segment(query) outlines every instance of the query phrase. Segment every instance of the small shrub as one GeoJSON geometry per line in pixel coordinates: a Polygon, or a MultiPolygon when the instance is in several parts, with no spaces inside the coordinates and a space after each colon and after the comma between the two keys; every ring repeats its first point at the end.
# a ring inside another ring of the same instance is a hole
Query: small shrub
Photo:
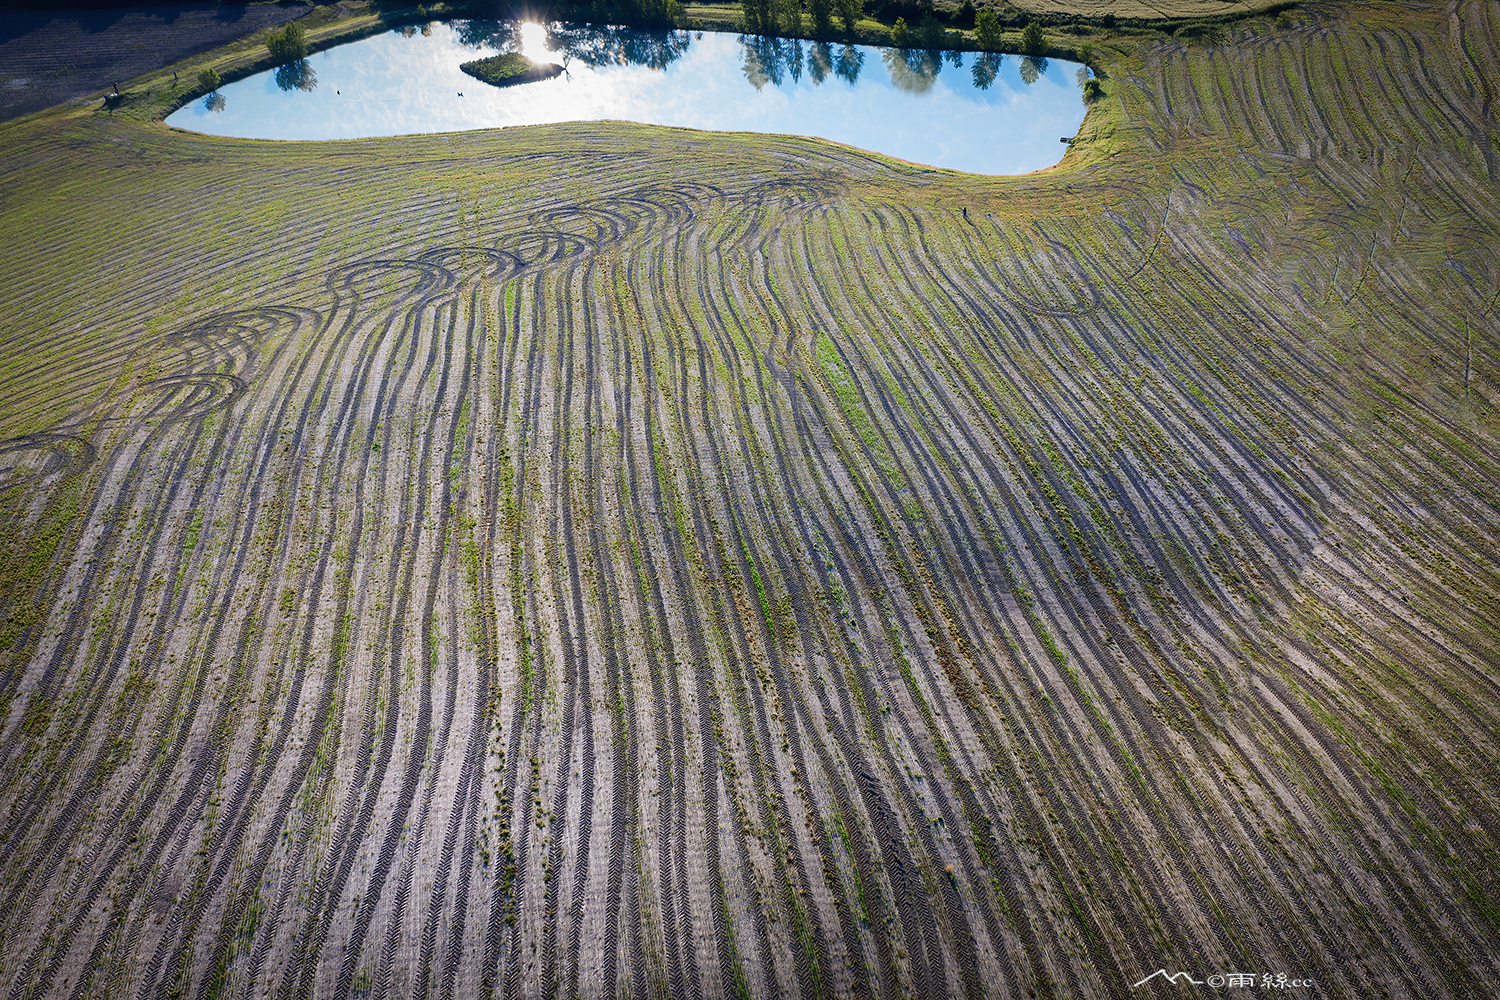
{"type": "Polygon", "coordinates": [[[1079,61],[1092,70],[1095,52],[1091,44],[1084,44],[1079,50],[1079,61]]]}
{"type": "Polygon", "coordinates": [[[911,34],[903,17],[898,17],[891,30],[891,37],[894,45],[901,48],[908,48],[911,44],[911,34]]]}
{"type": "Polygon", "coordinates": [[[201,88],[209,93],[217,91],[222,81],[218,72],[212,68],[207,68],[200,71],[198,75],[198,82],[201,88]]]}
{"type": "Polygon", "coordinates": [[[1084,82],[1082,90],[1083,101],[1088,104],[1092,104],[1105,96],[1102,85],[1098,79],[1091,78],[1084,82]]]}
{"type": "Polygon", "coordinates": [[[1046,53],[1048,46],[1044,32],[1039,22],[1034,20],[1029,22],[1023,30],[1021,37],[1021,46],[1023,53],[1033,56],[1040,56],[1046,53]]]}
{"type": "Polygon", "coordinates": [[[1003,32],[997,15],[991,10],[982,10],[977,13],[975,21],[975,31],[976,39],[980,46],[987,50],[994,50],[999,48],[1003,37],[1003,32]]]}
{"type": "Polygon", "coordinates": [[[306,31],[300,24],[292,22],[279,31],[273,32],[267,37],[267,49],[274,60],[280,65],[304,59],[307,53],[306,31]]]}
{"type": "Polygon", "coordinates": [[[1114,14],[1108,13],[1103,16],[1101,24],[1106,30],[1114,30],[1117,25],[1117,20],[1114,14]]]}

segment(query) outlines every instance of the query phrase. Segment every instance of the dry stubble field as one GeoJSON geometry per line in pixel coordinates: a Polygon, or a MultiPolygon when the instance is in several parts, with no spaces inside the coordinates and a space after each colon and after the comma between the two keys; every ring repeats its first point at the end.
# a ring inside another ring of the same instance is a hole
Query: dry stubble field
{"type": "Polygon", "coordinates": [[[0,126],[0,988],[6,997],[1126,997],[1210,989],[1133,983],[1151,972],[1282,974],[1316,983],[1274,995],[1486,998],[1500,982],[1500,423],[1500,147],[1493,104],[1500,7],[1467,1],[1305,5],[1288,25],[1242,20],[1214,47],[1148,38],[1107,50],[1108,91],[1062,168],[997,180],[924,170],[814,141],[592,124],[317,145],[202,138],[91,111],[57,112],[0,126]]]}

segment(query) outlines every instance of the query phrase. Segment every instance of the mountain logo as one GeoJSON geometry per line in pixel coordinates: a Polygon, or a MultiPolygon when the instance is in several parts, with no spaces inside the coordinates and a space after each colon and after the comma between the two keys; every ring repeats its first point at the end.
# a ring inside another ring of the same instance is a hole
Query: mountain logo
{"type": "Polygon", "coordinates": [[[1204,981],[1195,980],[1186,972],[1179,972],[1169,975],[1165,969],[1160,968],[1151,974],[1132,985],[1132,989],[1136,988],[1159,976],[1169,982],[1176,983],[1180,978],[1193,985],[1203,985],[1204,981]]]}

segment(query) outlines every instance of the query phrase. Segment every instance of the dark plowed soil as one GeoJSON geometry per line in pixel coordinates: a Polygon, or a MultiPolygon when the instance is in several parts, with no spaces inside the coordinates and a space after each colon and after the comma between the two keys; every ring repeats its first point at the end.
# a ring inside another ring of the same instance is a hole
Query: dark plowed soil
{"type": "Polygon", "coordinates": [[[72,100],[89,97],[135,76],[222,45],[234,39],[302,16],[309,9],[302,6],[263,4],[252,5],[201,3],[131,9],[69,9],[59,4],[47,9],[0,6],[0,122],[72,100]]]}

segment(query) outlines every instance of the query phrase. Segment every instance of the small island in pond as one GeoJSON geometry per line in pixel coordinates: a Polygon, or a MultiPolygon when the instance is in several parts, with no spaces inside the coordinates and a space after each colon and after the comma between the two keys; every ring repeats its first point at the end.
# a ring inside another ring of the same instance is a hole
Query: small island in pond
{"type": "Polygon", "coordinates": [[[464,63],[459,66],[463,72],[482,81],[498,87],[506,87],[551,78],[563,72],[563,66],[554,63],[538,64],[521,54],[512,52],[464,63]]]}

